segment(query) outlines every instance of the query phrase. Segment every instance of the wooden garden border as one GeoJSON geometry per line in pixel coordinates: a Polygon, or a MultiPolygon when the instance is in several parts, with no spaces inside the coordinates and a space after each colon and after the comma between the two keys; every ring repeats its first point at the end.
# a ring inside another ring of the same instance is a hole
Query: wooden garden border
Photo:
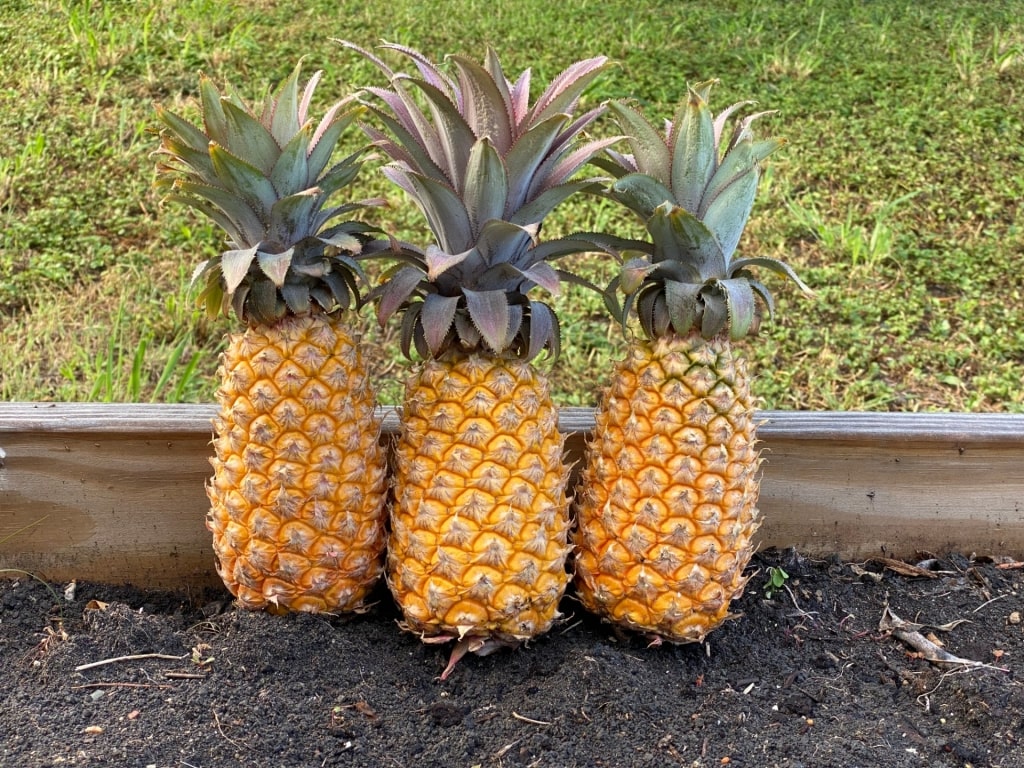
{"type": "MultiPolygon", "coordinates": [[[[0,403],[0,569],[20,569],[53,580],[81,579],[153,587],[198,587],[217,583],[204,517],[207,506],[204,484],[209,474],[212,405],[185,405],[0,403]]],[[[762,546],[793,547],[808,555],[863,559],[875,556],[912,557],[919,551],[951,551],[1020,557],[1024,554],[1024,415],[765,411],[760,431],[765,459],[760,505],[764,521],[759,535],[762,546]]],[[[577,459],[594,418],[591,409],[565,408],[561,420],[570,456],[577,459]]],[[[394,410],[385,408],[384,432],[392,435],[398,423],[394,410]]]]}

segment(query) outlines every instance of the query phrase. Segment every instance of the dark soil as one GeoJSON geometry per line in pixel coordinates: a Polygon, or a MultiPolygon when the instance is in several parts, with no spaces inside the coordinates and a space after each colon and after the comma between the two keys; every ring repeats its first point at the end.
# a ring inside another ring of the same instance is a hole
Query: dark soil
{"type": "Polygon", "coordinates": [[[789,552],[757,555],[756,572],[737,607],[745,615],[713,633],[705,645],[647,647],[641,638],[624,638],[580,612],[529,647],[462,661],[445,683],[437,678],[446,665],[448,648],[425,645],[396,627],[397,613],[383,592],[375,608],[356,617],[276,616],[235,609],[225,594],[189,596],[79,583],[71,601],[64,600],[65,584],[48,587],[30,578],[0,583],[0,765],[12,768],[95,766],[178,768],[365,766],[720,766],[760,768],[888,768],[896,766],[1024,767],[1024,570],[951,554],[927,565],[930,577],[901,575],[879,562],[857,565],[801,559],[789,552]],[[925,624],[918,634],[937,638],[949,653],[987,665],[932,664],[894,633],[880,628],[886,605],[901,619],[925,624]],[[767,567],[781,565],[790,575],[787,588],[766,600],[767,567]],[[134,654],[162,654],[177,657],[122,660],[79,672],[76,666],[134,654]]]}

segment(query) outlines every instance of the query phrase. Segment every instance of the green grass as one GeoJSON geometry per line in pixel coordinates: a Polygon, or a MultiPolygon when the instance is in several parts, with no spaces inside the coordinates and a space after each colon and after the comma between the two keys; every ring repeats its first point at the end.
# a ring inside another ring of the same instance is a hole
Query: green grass
{"type": "MultiPolygon", "coordinates": [[[[1024,198],[1024,26],[1011,3],[895,0],[886,4],[836,0],[649,3],[573,0],[568,3],[392,0],[382,14],[375,4],[321,0],[226,4],[209,0],[7,1],[0,8],[0,265],[0,396],[9,400],[211,400],[221,338],[232,322],[201,318],[187,292],[192,267],[217,249],[220,236],[185,210],[161,204],[152,191],[154,102],[190,112],[200,69],[256,98],[306,54],[308,69],[327,69],[320,96],[324,104],[377,77],[373,70],[328,41],[339,36],[370,46],[382,38],[413,45],[435,56],[456,52],[478,55],[493,43],[510,70],[533,66],[538,83],[579,57],[606,53],[620,63],[592,89],[589,99],[633,96],[650,114],[670,116],[689,82],[719,77],[713,109],[747,98],[779,113],[759,122],[763,130],[787,136],[789,145],[774,156],[740,251],[786,259],[817,292],[811,300],[769,276],[778,298],[777,318],[743,346],[758,373],[757,390],[767,408],[1024,411],[1024,224],[1019,201],[1024,198]]],[[[564,355],[551,372],[560,402],[590,405],[626,343],[596,298],[571,287],[555,302],[563,317],[564,355]]],[[[384,401],[397,401],[409,367],[399,356],[393,328],[382,329],[364,312],[366,335],[384,401]]],[[[425,230],[413,208],[372,170],[359,183],[358,195],[385,194],[392,205],[378,222],[422,242],[425,230]]],[[[550,230],[635,226],[598,201],[578,201],[561,208],[550,230]]],[[[573,262],[591,278],[606,279],[614,266],[590,256],[573,262]]]]}

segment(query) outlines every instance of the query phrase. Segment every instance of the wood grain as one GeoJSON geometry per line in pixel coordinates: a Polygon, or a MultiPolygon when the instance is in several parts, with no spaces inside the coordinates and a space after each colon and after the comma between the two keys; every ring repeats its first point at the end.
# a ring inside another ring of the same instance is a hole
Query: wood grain
{"type": "MultiPolygon", "coordinates": [[[[213,406],[157,405],[0,403],[0,569],[19,569],[58,581],[74,578],[151,587],[200,587],[217,583],[209,537],[204,525],[213,406]]],[[[874,556],[911,557],[918,551],[961,551],[1024,557],[1024,415],[766,412],[759,432],[765,457],[760,505],[764,521],[759,535],[762,546],[793,547],[808,555],[858,559],[874,556]]],[[[579,458],[594,419],[591,409],[565,408],[560,419],[571,461],[579,458]]],[[[385,439],[396,431],[398,422],[394,409],[383,409],[385,439]]]]}

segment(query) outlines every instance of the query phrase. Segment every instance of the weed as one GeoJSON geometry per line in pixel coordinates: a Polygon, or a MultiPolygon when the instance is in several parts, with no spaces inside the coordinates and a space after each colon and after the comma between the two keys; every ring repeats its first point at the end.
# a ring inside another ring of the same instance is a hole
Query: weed
{"type": "Polygon", "coordinates": [[[772,599],[777,593],[782,591],[790,577],[788,573],[783,568],[776,566],[770,566],[767,571],[767,577],[764,589],[765,595],[768,600],[772,599]]]}
{"type": "Polygon", "coordinates": [[[812,202],[804,206],[789,200],[787,206],[791,214],[800,227],[813,235],[827,251],[847,258],[852,266],[863,268],[869,271],[877,271],[883,261],[891,257],[895,240],[895,229],[891,221],[892,216],[900,206],[916,197],[920,192],[915,191],[888,202],[874,205],[870,227],[860,224],[854,210],[848,209],[843,219],[831,220],[812,202]]]}

